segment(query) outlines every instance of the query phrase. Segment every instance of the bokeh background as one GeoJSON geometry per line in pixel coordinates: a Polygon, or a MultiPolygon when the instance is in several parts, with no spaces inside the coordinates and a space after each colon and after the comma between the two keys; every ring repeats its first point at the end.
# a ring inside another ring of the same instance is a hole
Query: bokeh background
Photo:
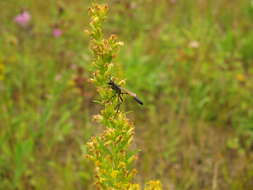
{"type": "MultiPolygon", "coordinates": [[[[135,140],[132,148],[140,150],[135,166],[138,172],[135,182],[142,184],[151,179],[160,179],[165,190],[253,190],[253,184],[253,51],[253,1],[247,0],[112,0],[107,2],[110,9],[104,29],[107,36],[114,33],[125,43],[116,61],[119,76],[126,79],[128,88],[138,94],[145,104],[142,108],[131,99],[127,98],[122,108],[129,111],[128,116],[135,124],[135,140]]],[[[89,40],[84,31],[88,26],[89,19],[87,10],[92,1],[78,0],[0,0],[0,7],[0,190],[7,190],[73,190],[93,190],[93,165],[85,158],[86,148],[85,144],[91,136],[99,133],[104,129],[92,120],[92,116],[102,108],[93,102],[96,98],[96,92],[93,86],[88,82],[90,62],[89,40]]]]}

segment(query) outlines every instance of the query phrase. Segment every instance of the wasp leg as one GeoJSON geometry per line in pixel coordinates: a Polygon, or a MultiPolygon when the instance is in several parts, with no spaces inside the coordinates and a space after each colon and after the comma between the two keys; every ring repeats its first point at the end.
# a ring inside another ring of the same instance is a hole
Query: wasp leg
{"type": "Polygon", "coordinates": [[[123,101],[123,99],[121,95],[123,94],[118,94],[118,98],[117,96],[118,102],[116,106],[115,105],[116,113],[114,117],[118,114],[120,107],[123,101]]]}
{"type": "Polygon", "coordinates": [[[117,95],[115,94],[109,98],[106,102],[107,103],[111,102],[111,100],[117,95]]]}
{"type": "Polygon", "coordinates": [[[123,97],[122,99],[121,94],[119,94],[118,97],[118,103],[115,108],[116,108],[117,112],[116,110],[116,115],[118,113],[122,102],[123,102],[123,97]]]}
{"type": "Polygon", "coordinates": [[[116,112],[114,116],[114,118],[115,118],[119,111],[121,104],[121,102],[120,102],[115,106],[116,112]]]}
{"type": "Polygon", "coordinates": [[[123,95],[123,93],[121,93],[120,95],[119,93],[119,98],[122,104],[123,100],[123,99],[121,95],[123,95]]]}
{"type": "Polygon", "coordinates": [[[115,116],[116,115],[117,115],[119,111],[121,104],[122,103],[119,103],[115,106],[116,112],[115,116]]]}

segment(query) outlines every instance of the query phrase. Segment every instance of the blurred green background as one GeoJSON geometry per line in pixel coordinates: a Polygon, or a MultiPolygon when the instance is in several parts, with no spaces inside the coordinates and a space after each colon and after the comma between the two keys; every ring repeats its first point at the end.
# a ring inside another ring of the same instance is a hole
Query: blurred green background
{"type": "MultiPolygon", "coordinates": [[[[121,0],[112,0],[108,2],[110,10],[105,26],[106,35],[114,33],[125,43],[117,60],[120,76],[127,79],[127,87],[139,95],[146,106],[140,107],[131,99],[126,99],[123,109],[132,111],[128,115],[135,124],[136,130],[133,149],[140,149],[139,158],[135,165],[138,171],[136,182],[142,184],[151,179],[160,179],[165,190],[252,190],[253,186],[253,49],[253,0],[137,0],[133,1],[121,0]]],[[[89,75],[90,53],[88,46],[88,37],[83,33],[88,27],[89,18],[86,12],[92,1],[78,0],[61,0],[57,1],[43,0],[0,0],[0,25],[0,190],[12,190],[16,189],[29,190],[62,190],[93,189],[93,166],[84,156],[86,152],[85,144],[91,136],[99,133],[104,129],[92,121],[92,115],[97,114],[101,107],[92,101],[96,98],[96,91],[88,81],[89,75]],[[26,23],[21,23],[22,16],[27,19],[26,23]]]]}

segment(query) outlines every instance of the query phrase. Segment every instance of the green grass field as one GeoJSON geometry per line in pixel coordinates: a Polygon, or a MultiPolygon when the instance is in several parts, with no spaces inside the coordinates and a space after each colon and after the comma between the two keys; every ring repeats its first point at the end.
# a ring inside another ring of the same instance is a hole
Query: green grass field
{"type": "MultiPolygon", "coordinates": [[[[184,0],[144,0],[126,1],[112,0],[107,2],[109,6],[109,14],[104,27],[105,35],[116,34],[124,44],[117,59],[118,72],[126,81],[127,88],[136,93],[144,102],[144,106],[137,105],[131,98],[127,98],[121,109],[129,111],[128,116],[135,125],[135,137],[132,148],[140,150],[137,161],[134,166],[138,171],[135,182],[141,184],[152,179],[160,180],[165,190],[251,190],[253,186],[253,34],[253,0],[208,0],[204,1],[184,0]]],[[[89,81],[91,63],[89,45],[89,39],[84,30],[89,28],[89,17],[87,11],[92,1],[78,0],[45,1],[25,0],[0,0],[0,25],[0,190],[94,190],[93,164],[86,159],[86,142],[93,136],[101,132],[104,128],[93,121],[92,116],[99,113],[101,106],[95,102],[97,93],[94,87],[89,81]],[[16,18],[23,12],[29,13],[30,20],[23,24],[16,18]]]]}

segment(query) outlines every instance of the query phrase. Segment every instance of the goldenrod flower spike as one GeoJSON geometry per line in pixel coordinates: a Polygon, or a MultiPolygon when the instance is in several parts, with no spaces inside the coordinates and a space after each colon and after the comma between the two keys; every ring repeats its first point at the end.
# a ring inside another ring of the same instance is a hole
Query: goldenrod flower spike
{"type": "MultiPolygon", "coordinates": [[[[118,104],[117,98],[112,98],[115,93],[109,86],[108,83],[111,78],[116,79],[118,78],[114,72],[114,66],[113,59],[117,56],[119,49],[124,43],[119,41],[116,35],[111,35],[108,39],[104,38],[102,27],[103,22],[107,16],[108,6],[106,5],[93,4],[91,8],[89,8],[90,22],[90,30],[86,30],[85,33],[89,35],[90,39],[90,49],[92,52],[93,57],[92,64],[93,71],[91,80],[97,88],[98,96],[98,102],[103,105],[104,109],[99,112],[101,113],[93,117],[94,119],[106,127],[105,131],[99,136],[91,138],[90,142],[87,143],[88,153],[87,157],[94,162],[96,180],[95,185],[97,190],[139,190],[140,186],[136,184],[132,184],[132,181],[137,172],[136,170],[131,168],[132,163],[138,158],[133,152],[129,151],[129,147],[133,140],[134,128],[133,126],[126,117],[126,114],[122,111],[114,109],[118,104]]],[[[156,187],[152,184],[147,186],[150,187],[156,187]]],[[[117,83],[122,80],[116,80],[117,83]]]]}

